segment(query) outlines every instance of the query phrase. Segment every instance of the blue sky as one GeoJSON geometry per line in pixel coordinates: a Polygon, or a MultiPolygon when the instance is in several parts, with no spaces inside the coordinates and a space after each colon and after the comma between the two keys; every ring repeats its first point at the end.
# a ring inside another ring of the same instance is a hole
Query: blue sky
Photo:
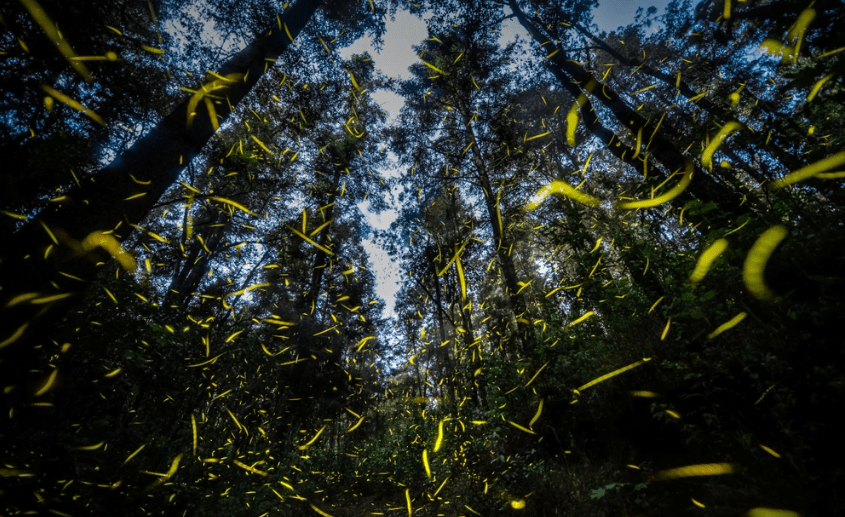
{"type": "Polygon", "coordinates": [[[625,26],[633,22],[636,14],[636,10],[641,6],[645,12],[651,5],[657,7],[658,11],[658,15],[663,14],[665,8],[668,4],[670,0],[642,0],[638,1],[630,0],[600,0],[598,8],[593,11],[594,21],[600,29],[606,32],[610,32],[621,26],[625,26]]]}
{"type": "MultiPolygon", "coordinates": [[[[411,78],[407,67],[416,61],[417,57],[412,47],[428,37],[426,22],[415,17],[406,11],[398,11],[394,21],[387,20],[383,46],[380,54],[374,51],[370,38],[363,38],[340,52],[343,57],[348,59],[351,55],[369,51],[377,68],[386,75],[403,79],[411,78]]],[[[595,22],[602,31],[609,32],[633,22],[638,8],[658,7],[658,15],[662,15],[669,0],[602,0],[593,13],[595,22]]],[[[364,247],[370,258],[370,267],[376,278],[376,293],[386,301],[386,315],[392,315],[400,276],[399,268],[384,251],[371,240],[364,240],[364,247]]],[[[397,211],[389,210],[377,215],[369,211],[365,202],[359,206],[372,228],[387,229],[397,216],[397,211]]],[[[382,91],[374,93],[374,98],[391,117],[397,114],[403,103],[401,96],[388,92],[382,91]]],[[[515,20],[509,20],[502,29],[502,42],[510,41],[518,34],[525,32],[515,20]]],[[[398,171],[387,168],[380,173],[386,177],[398,176],[398,171]]],[[[528,34],[523,34],[524,39],[528,39],[528,34]]]]}

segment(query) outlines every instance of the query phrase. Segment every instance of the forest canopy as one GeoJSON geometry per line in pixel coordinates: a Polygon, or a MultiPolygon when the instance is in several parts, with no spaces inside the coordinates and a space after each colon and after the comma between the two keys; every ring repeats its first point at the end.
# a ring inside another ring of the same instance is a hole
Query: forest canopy
{"type": "Polygon", "coordinates": [[[671,0],[664,10],[640,8],[629,24],[608,33],[595,23],[596,0],[72,0],[15,0],[0,7],[0,233],[0,386],[0,505],[3,515],[273,515],[544,516],[677,515],[775,517],[845,515],[845,449],[837,421],[845,398],[845,227],[845,30],[845,9],[837,0],[671,0]],[[428,27],[404,78],[388,76],[374,64],[391,20],[405,10],[428,27]],[[401,278],[393,307],[378,296],[368,238],[387,250],[401,278]],[[377,98],[386,92],[402,97],[403,107],[390,117],[377,98]],[[399,214],[387,230],[372,227],[372,214],[390,209],[399,214]],[[373,41],[372,52],[344,52],[363,37],[373,41]]]}

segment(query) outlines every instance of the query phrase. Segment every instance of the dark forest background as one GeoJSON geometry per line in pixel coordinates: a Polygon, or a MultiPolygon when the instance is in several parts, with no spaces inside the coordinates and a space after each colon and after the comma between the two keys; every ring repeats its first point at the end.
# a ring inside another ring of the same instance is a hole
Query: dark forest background
{"type": "Polygon", "coordinates": [[[843,442],[845,301],[845,148],[845,8],[835,0],[671,1],[664,13],[642,9],[631,24],[608,35],[592,22],[593,0],[331,1],[19,0],[0,5],[0,386],[0,507],[3,515],[411,515],[679,515],[778,517],[845,515],[843,442]],[[381,46],[386,21],[400,9],[431,18],[408,81],[385,77],[366,53],[345,60],[338,51],[365,35],[381,46]],[[371,234],[390,251],[403,275],[393,314],[379,300],[363,241],[371,234]],[[373,210],[397,209],[400,216],[387,232],[371,228],[358,206],[365,200],[373,210]],[[391,121],[372,96],[385,88],[404,97],[402,112],[391,121]],[[524,35],[506,47],[498,44],[504,21],[518,22],[524,35]],[[161,26],[177,21],[191,37],[178,41],[161,26]],[[396,178],[381,175],[388,166],[402,171],[396,178]]]}

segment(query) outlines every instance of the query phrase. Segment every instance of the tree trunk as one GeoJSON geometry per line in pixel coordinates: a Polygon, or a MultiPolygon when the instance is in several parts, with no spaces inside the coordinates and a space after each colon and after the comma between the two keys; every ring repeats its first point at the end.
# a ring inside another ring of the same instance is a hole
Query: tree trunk
{"type": "MultiPolygon", "coordinates": [[[[324,269],[330,264],[330,256],[318,249],[315,249],[315,256],[313,272],[308,292],[304,301],[306,306],[312,303],[316,304],[320,291],[324,269]]],[[[336,165],[331,187],[326,194],[325,203],[328,204],[328,199],[332,196],[336,195],[340,180],[342,170],[341,166],[336,165]]],[[[327,247],[329,231],[330,225],[324,228],[318,236],[317,241],[320,246],[327,247]]],[[[325,209],[325,220],[330,221],[333,215],[333,212],[336,205],[333,204],[325,209]]]]}
{"type": "MultiPolygon", "coordinates": [[[[575,98],[584,93],[579,85],[586,85],[592,81],[599,85],[595,97],[612,112],[621,125],[634,133],[640,128],[645,129],[647,122],[639,113],[627,105],[614,90],[603,85],[579,63],[570,59],[562,49],[552,48],[549,52],[555,52],[554,56],[547,60],[550,69],[565,89],[575,98]]],[[[735,193],[717,183],[713,177],[697,167],[694,181],[680,199],[687,198],[691,194],[703,202],[715,201],[720,208],[719,213],[711,216],[710,224],[726,225],[744,212],[740,207],[740,200],[735,193]]],[[[593,113],[589,98],[581,107],[582,118],[587,129],[601,140],[610,151],[624,162],[643,173],[644,163],[632,157],[636,151],[624,145],[617,147],[611,144],[614,133],[600,125],[593,113]]],[[[660,134],[655,134],[651,142],[650,153],[670,171],[682,170],[685,165],[686,157],[660,134]]],[[[544,43],[540,32],[519,8],[516,0],[508,0],[508,4],[525,30],[540,44],[544,43]]],[[[658,170],[653,169],[651,173],[662,175],[658,170]]]]}
{"type": "MultiPolygon", "coordinates": [[[[498,224],[501,219],[497,199],[493,191],[486,165],[483,159],[475,133],[470,123],[467,127],[467,131],[473,144],[471,150],[473,163],[477,171],[479,183],[482,187],[489,220],[492,227],[497,256],[501,265],[505,281],[506,290],[509,298],[511,311],[516,321],[522,352],[529,357],[536,357],[536,344],[532,326],[525,322],[528,309],[523,296],[519,293],[520,287],[515,265],[511,256],[512,244],[504,233],[504,229],[498,224]]],[[[470,121],[469,114],[462,110],[462,115],[465,122],[470,121]]]]}
{"type": "MultiPolygon", "coordinates": [[[[58,294],[53,284],[59,286],[58,293],[81,290],[96,274],[98,269],[93,262],[69,251],[68,242],[81,241],[92,232],[114,230],[129,233],[130,229],[123,225],[140,223],[167,189],[174,183],[183,167],[199,154],[215,131],[205,113],[198,113],[190,127],[185,123],[190,99],[186,99],[148,133],[107,166],[92,180],[70,190],[67,195],[72,201],[42,211],[5,242],[0,271],[5,302],[23,293],[39,292],[48,295],[58,294]],[[51,245],[55,246],[49,260],[45,260],[45,250],[51,245]],[[71,280],[60,272],[82,279],[83,283],[71,280]],[[138,194],[143,196],[126,200],[138,194]]],[[[0,318],[0,344],[15,347],[16,362],[3,361],[0,374],[9,384],[17,384],[36,365],[32,347],[39,344],[59,322],[73,297],[46,304],[21,303],[4,309],[0,318]]],[[[228,103],[216,106],[218,118],[225,122],[231,111],[250,91],[264,74],[269,64],[265,59],[278,57],[291,42],[284,30],[273,30],[271,35],[256,39],[219,69],[217,74],[246,73],[243,81],[234,83],[226,90],[228,103]]],[[[318,9],[319,0],[299,0],[280,16],[293,38],[301,32],[318,9]]]]}

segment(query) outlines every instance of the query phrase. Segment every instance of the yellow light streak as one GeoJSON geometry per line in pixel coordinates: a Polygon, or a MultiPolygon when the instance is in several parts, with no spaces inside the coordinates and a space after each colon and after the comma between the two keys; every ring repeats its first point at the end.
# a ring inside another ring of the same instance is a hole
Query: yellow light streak
{"type": "Polygon", "coordinates": [[[36,397],[44,394],[51,388],[58,373],[58,369],[56,367],[51,373],[45,383],[35,394],[36,397]]]}
{"type": "Polygon", "coordinates": [[[220,197],[212,196],[208,199],[230,205],[252,216],[256,217],[259,215],[249,210],[245,207],[239,203],[235,202],[235,201],[220,197]]]}
{"type": "Polygon", "coordinates": [[[731,121],[724,124],[714,136],[701,155],[701,162],[704,167],[712,171],[713,166],[712,161],[713,154],[729,135],[743,128],[741,123],[735,121],[731,121]]]}
{"type": "Polygon", "coordinates": [[[668,320],[666,325],[662,333],[660,340],[663,341],[667,335],[670,328],[671,320],[671,316],[668,320]]]}
{"type": "Polygon", "coordinates": [[[217,356],[204,362],[192,365],[188,365],[188,367],[196,367],[203,366],[210,363],[213,363],[223,355],[225,354],[221,354],[217,356]]]}
{"type": "Polygon", "coordinates": [[[446,73],[442,70],[431,64],[423,60],[421,60],[424,65],[436,72],[442,75],[446,75],[446,73]]]}
{"type": "Polygon", "coordinates": [[[124,464],[128,463],[130,460],[144,449],[146,445],[145,444],[140,446],[140,447],[127,457],[127,459],[122,463],[124,464]]]}
{"type": "Polygon", "coordinates": [[[296,229],[289,226],[286,227],[308,243],[316,247],[329,255],[333,255],[333,253],[328,249],[314,241],[296,229]]]}
{"type": "Polygon", "coordinates": [[[112,234],[96,231],[89,234],[81,243],[81,247],[83,251],[89,251],[99,247],[108,252],[121,266],[127,272],[134,273],[137,268],[137,263],[131,253],[125,249],[117,239],[112,234]]]}
{"type": "Polygon", "coordinates": [[[779,189],[784,187],[810,178],[841,165],[845,164],[845,150],[818,161],[810,165],[804,167],[786,176],[768,184],[768,187],[773,190],[779,189]]]}
{"type": "Polygon", "coordinates": [[[746,517],[801,517],[800,513],[788,510],[767,508],[762,507],[758,507],[750,510],[746,513],[746,517]]]}
{"type": "Polygon", "coordinates": [[[84,106],[80,103],[72,98],[46,85],[41,85],[41,89],[50,96],[78,111],[101,125],[105,125],[105,121],[92,110],[84,106]]]}
{"type": "Polygon", "coordinates": [[[90,72],[83,63],[73,59],[76,55],[71,46],[63,38],[57,28],[57,24],[52,21],[40,5],[34,0],[21,0],[21,2],[52,42],[74,69],[78,73],[89,83],[93,82],[93,77],[90,72]]]}
{"type": "Polygon", "coordinates": [[[532,201],[527,204],[526,209],[530,211],[536,209],[550,194],[557,194],[565,196],[579,203],[593,207],[598,207],[600,203],[600,199],[594,197],[580,191],[563,181],[558,180],[550,183],[539,190],[532,201]]]}
{"type": "Polygon", "coordinates": [[[583,315],[575,320],[568,324],[567,327],[571,327],[578,324],[595,315],[594,311],[589,311],[583,315]]]}
{"type": "Polygon", "coordinates": [[[193,438],[193,446],[192,453],[194,457],[196,457],[197,441],[197,429],[195,416],[191,413],[192,434],[193,438]]]}
{"type": "Polygon", "coordinates": [[[701,281],[707,274],[712,264],[728,247],[728,241],[722,238],[717,240],[711,245],[701,254],[689,279],[694,283],[701,281]]]}
{"type": "Polygon", "coordinates": [[[747,316],[747,312],[742,312],[727,322],[721,325],[708,335],[706,339],[712,339],[727,330],[734,327],[739,323],[747,316]]]}
{"type": "Polygon", "coordinates": [[[508,420],[506,420],[506,422],[520,430],[527,433],[532,434],[536,434],[535,432],[512,421],[508,420]]]}
{"type": "Polygon", "coordinates": [[[322,516],[325,517],[332,517],[331,515],[315,506],[314,504],[309,503],[310,507],[316,512],[322,516]]]}
{"type": "Polygon", "coordinates": [[[434,450],[435,454],[439,450],[442,444],[444,436],[443,433],[443,425],[446,420],[440,420],[438,427],[438,435],[435,443],[434,450]]]}
{"type": "Polygon", "coordinates": [[[18,340],[23,334],[30,323],[26,322],[21,326],[8,338],[0,343],[0,349],[18,340]]]}
{"type": "Polygon", "coordinates": [[[354,425],[347,430],[347,433],[351,432],[358,428],[364,420],[365,417],[361,416],[359,419],[354,425]]]}
{"type": "Polygon", "coordinates": [[[299,450],[304,450],[311,446],[318,438],[321,434],[326,428],[326,426],[323,426],[310,441],[303,445],[299,446],[299,450]]]}
{"type": "Polygon", "coordinates": [[[233,463],[236,465],[250,472],[260,475],[264,476],[268,476],[268,473],[257,469],[251,466],[245,464],[241,462],[234,458],[233,463]]]}
{"type": "Polygon", "coordinates": [[[540,373],[550,362],[551,361],[547,361],[544,365],[542,365],[530,380],[526,383],[524,387],[528,387],[536,378],[540,373]]]}
{"type": "Polygon", "coordinates": [[[530,137],[524,138],[524,142],[530,141],[533,140],[547,136],[551,134],[551,131],[546,131],[546,132],[536,135],[530,137]]]}
{"type": "Polygon", "coordinates": [[[629,370],[639,366],[651,360],[651,358],[644,358],[644,359],[631,364],[616,370],[591,381],[583,385],[575,390],[579,392],[583,390],[629,370]]]}
{"type": "Polygon", "coordinates": [[[780,457],[782,456],[772,449],[766,446],[761,444],[760,448],[771,455],[776,458],[782,458],[780,457]]]}
{"type": "Polygon", "coordinates": [[[584,88],[585,92],[580,94],[569,110],[566,117],[567,123],[566,136],[568,145],[572,146],[576,145],[575,135],[578,122],[578,110],[587,103],[587,98],[586,93],[591,93],[598,84],[592,77],[584,88]]]}
{"type": "Polygon", "coordinates": [[[532,419],[529,423],[529,428],[533,428],[534,423],[538,420],[541,415],[543,408],[543,400],[541,399],[536,413],[532,419]]]}
{"type": "Polygon", "coordinates": [[[424,466],[428,479],[432,479],[431,471],[428,459],[428,456],[427,449],[424,449],[422,455],[422,459],[424,466]]]}
{"type": "Polygon", "coordinates": [[[655,198],[645,200],[621,203],[619,206],[624,209],[631,209],[651,207],[655,207],[672,200],[680,195],[684,191],[691,181],[693,174],[694,168],[692,160],[687,159],[686,164],[686,170],[684,175],[677,185],[662,195],[655,198]]]}
{"type": "Polygon", "coordinates": [[[772,301],[776,295],[765,285],[764,272],[767,262],[777,246],[787,236],[788,230],[782,225],[775,225],[764,232],[753,244],[745,260],[742,273],[743,281],[750,294],[761,301],[772,301]]]}
{"type": "Polygon", "coordinates": [[[833,78],[834,74],[828,74],[816,82],[807,96],[806,102],[810,102],[816,97],[820,90],[826,82],[833,78]]]}
{"type": "Polygon", "coordinates": [[[647,314],[650,314],[656,307],[665,297],[666,296],[662,296],[652,305],[647,314]]]}
{"type": "Polygon", "coordinates": [[[734,465],[727,463],[714,463],[710,464],[704,464],[692,465],[656,472],[652,477],[653,480],[662,480],[700,476],[706,476],[721,475],[735,473],[737,470],[734,465]]]}

